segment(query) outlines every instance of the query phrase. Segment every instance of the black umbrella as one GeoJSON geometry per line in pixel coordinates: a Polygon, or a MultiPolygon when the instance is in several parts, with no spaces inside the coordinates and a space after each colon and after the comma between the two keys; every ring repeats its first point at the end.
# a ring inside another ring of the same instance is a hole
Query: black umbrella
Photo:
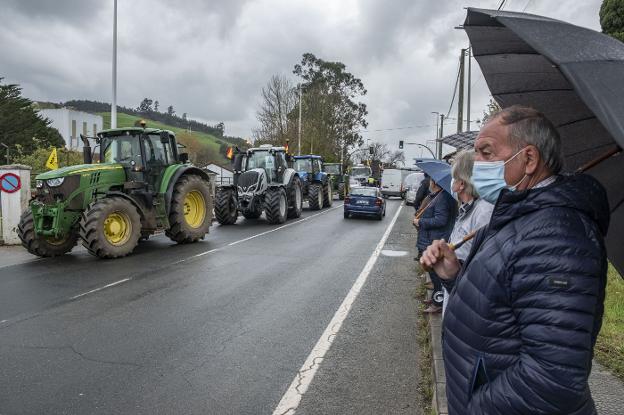
{"type": "Polygon", "coordinates": [[[624,174],[620,174],[624,159],[621,149],[624,145],[624,43],[595,31],[545,17],[521,13],[469,8],[464,26],[470,40],[473,52],[493,96],[502,107],[518,104],[532,107],[544,113],[556,126],[562,139],[567,171],[582,169],[597,178],[607,189],[611,213],[611,221],[607,239],[609,258],[620,273],[624,276],[624,244],[621,239],[624,234],[624,174]]]}

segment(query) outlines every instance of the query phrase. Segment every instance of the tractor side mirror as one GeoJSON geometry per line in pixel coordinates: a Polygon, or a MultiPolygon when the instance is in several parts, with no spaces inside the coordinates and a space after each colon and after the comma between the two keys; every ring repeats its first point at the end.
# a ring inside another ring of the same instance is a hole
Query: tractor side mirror
{"type": "Polygon", "coordinates": [[[188,153],[181,153],[180,152],[179,157],[180,162],[185,163],[187,163],[189,161],[189,157],[188,153]]]}
{"type": "Polygon", "coordinates": [[[291,154],[287,153],[285,153],[285,158],[287,162],[287,163],[291,163],[293,159],[291,154]]]}

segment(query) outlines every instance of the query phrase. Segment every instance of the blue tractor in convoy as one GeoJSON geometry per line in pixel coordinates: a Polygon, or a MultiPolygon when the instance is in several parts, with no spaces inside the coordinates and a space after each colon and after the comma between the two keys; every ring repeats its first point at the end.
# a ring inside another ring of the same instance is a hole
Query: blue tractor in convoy
{"type": "Polygon", "coordinates": [[[321,156],[315,155],[301,155],[292,157],[293,168],[298,174],[302,183],[302,192],[304,199],[308,200],[310,209],[315,210],[319,210],[324,207],[328,207],[332,205],[333,193],[331,178],[328,174],[324,172],[323,165],[323,160],[321,156]]]}

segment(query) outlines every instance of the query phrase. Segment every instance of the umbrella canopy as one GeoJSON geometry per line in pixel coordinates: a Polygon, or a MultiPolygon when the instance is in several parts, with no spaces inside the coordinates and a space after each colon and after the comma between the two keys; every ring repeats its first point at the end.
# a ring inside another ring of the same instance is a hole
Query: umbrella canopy
{"type": "Polygon", "coordinates": [[[452,195],[451,184],[451,166],[445,162],[441,161],[417,161],[416,165],[427,174],[445,191],[452,195]]]}
{"type": "Polygon", "coordinates": [[[606,241],[610,260],[624,276],[624,244],[620,239],[624,232],[624,175],[620,174],[624,159],[621,149],[624,145],[624,43],[595,31],[548,18],[529,14],[469,8],[464,26],[471,43],[473,54],[479,64],[492,95],[502,107],[518,104],[532,107],[544,113],[553,123],[561,135],[567,171],[572,171],[605,157],[603,161],[585,170],[600,181],[607,190],[611,212],[611,222],[606,241]]]}

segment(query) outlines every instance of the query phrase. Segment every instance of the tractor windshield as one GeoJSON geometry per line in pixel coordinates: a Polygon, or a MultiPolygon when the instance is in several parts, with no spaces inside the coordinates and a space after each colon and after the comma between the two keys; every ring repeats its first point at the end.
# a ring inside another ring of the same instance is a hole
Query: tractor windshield
{"type": "Polygon", "coordinates": [[[334,175],[340,175],[341,173],[340,165],[338,164],[326,164],[324,167],[324,171],[329,174],[334,175]]]}
{"type": "Polygon", "coordinates": [[[311,172],[312,170],[312,166],[311,159],[297,159],[294,161],[294,165],[293,167],[296,171],[300,171],[311,172]]]}
{"type": "Polygon", "coordinates": [[[119,136],[103,137],[101,140],[101,161],[105,163],[129,163],[134,160],[139,167],[142,163],[141,158],[140,141],[138,136],[128,135],[121,135],[119,136]]]}
{"type": "Polygon", "coordinates": [[[275,169],[274,156],[270,152],[266,151],[255,151],[247,157],[247,163],[246,170],[250,170],[256,168],[263,168],[267,170],[271,170],[275,169]]]}

